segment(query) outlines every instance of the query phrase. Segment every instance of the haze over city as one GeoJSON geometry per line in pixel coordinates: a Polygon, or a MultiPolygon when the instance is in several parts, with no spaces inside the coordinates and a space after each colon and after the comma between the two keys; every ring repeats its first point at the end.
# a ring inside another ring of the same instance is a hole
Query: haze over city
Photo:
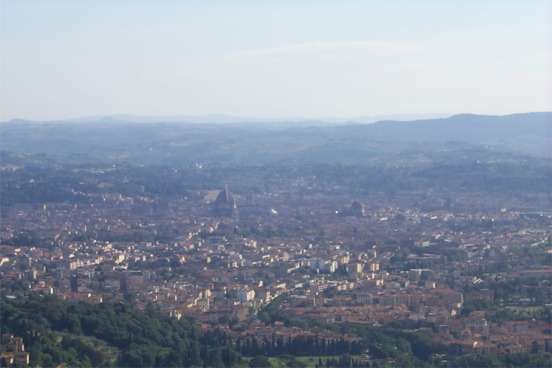
{"type": "Polygon", "coordinates": [[[0,1],[0,367],[402,368],[552,367],[552,181],[552,1],[546,0],[188,1],[0,1]]]}
{"type": "Polygon", "coordinates": [[[354,118],[363,116],[470,113],[503,115],[516,112],[549,111],[551,106],[552,64],[551,50],[552,30],[552,3],[548,1],[427,1],[292,1],[139,1],[112,2],[74,1],[1,1],[0,36],[0,121],[13,119],[52,120],[111,114],[158,116],[221,114],[276,119],[354,118]]]}

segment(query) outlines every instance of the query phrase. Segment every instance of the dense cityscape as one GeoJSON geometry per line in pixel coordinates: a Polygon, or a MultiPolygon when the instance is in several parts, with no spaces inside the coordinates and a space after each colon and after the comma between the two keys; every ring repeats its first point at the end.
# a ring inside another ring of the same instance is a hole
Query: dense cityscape
{"type": "Polygon", "coordinates": [[[484,0],[245,1],[241,0],[178,1],[0,0],[0,367],[26,368],[552,368],[552,48],[552,0],[484,0]]]}
{"type": "MultiPolygon", "coordinates": [[[[415,366],[420,364],[438,366],[481,364],[481,357],[517,357],[536,366],[549,361],[552,348],[551,250],[549,193],[546,188],[547,174],[537,159],[497,163],[485,152],[486,162],[451,165],[454,174],[438,166],[419,166],[430,180],[412,183],[412,176],[401,176],[405,167],[385,170],[391,179],[375,185],[370,177],[383,175],[378,167],[318,165],[205,168],[203,164],[160,168],[136,167],[129,164],[97,165],[65,164],[44,156],[22,156],[3,152],[2,181],[3,199],[0,267],[4,307],[37,296],[66,303],[123,304],[137,311],[153,311],[176,321],[190,320],[202,330],[224,335],[226,347],[239,356],[232,365],[279,364],[306,366],[415,366]],[[478,169],[490,173],[483,184],[467,183],[467,189],[455,188],[446,182],[477,175],[478,169]],[[386,345],[372,335],[376,330],[393,338],[386,345]],[[350,184],[363,177],[372,187],[350,184]],[[530,182],[518,179],[539,171],[530,182]],[[494,180],[510,189],[488,186],[494,180]],[[273,360],[254,361],[258,356],[273,360]]],[[[22,343],[13,343],[15,351],[1,353],[8,364],[19,353],[19,363],[37,365],[62,364],[44,350],[21,350],[22,343]]],[[[129,357],[121,347],[118,357],[105,358],[100,365],[160,365],[160,360],[129,357]]],[[[30,338],[29,332],[10,324],[9,314],[3,314],[4,340],[30,338]]],[[[202,353],[200,365],[228,366],[229,361],[212,361],[202,353]]],[[[85,331],[85,321],[81,318],[76,331],[85,331]]],[[[73,331],[66,326],[54,335],[73,331]]]]}

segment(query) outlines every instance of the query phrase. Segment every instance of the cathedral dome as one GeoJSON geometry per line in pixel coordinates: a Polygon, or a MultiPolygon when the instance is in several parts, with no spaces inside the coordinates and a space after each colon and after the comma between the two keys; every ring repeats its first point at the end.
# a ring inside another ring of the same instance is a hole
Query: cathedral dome
{"type": "Polygon", "coordinates": [[[233,194],[229,191],[227,187],[225,189],[220,191],[215,200],[215,203],[222,204],[230,204],[234,206],[235,206],[235,202],[236,202],[233,194]]]}
{"type": "Polygon", "coordinates": [[[354,216],[360,216],[358,217],[365,216],[365,207],[363,203],[357,200],[356,200],[352,202],[349,209],[350,214],[354,216]]]}
{"type": "Polygon", "coordinates": [[[214,202],[214,207],[215,215],[220,216],[231,216],[235,213],[237,208],[236,204],[236,200],[233,194],[228,190],[227,186],[225,186],[225,189],[220,191],[216,198],[214,202]]]}

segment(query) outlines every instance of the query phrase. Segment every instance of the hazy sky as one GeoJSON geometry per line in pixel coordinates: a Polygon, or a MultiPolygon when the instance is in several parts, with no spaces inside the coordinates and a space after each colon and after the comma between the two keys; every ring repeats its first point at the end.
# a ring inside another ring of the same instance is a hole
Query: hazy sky
{"type": "Polygon", "coordinates": [[[0,121],[18,118],[46,120],[105,114],[176,115],[226,114],[261,117],[349,117],[394,114],[461,113],[499,114],[552,110],[552,0],[469,0],[287,1],[283,0],[235,1],[0,1],[0,121]]]}

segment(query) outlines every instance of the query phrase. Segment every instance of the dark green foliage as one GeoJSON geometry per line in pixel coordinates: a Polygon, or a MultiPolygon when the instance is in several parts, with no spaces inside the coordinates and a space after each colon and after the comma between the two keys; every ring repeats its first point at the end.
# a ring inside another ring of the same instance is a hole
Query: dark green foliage
{"type": "Polygon", "coordinates": [[[325,367],[332,368],[355,368],[368,367],[367,362],[353,357],[349,354],[345,354],[338,357],[327,358],[324,364],[320,360],[317,366],[321,368],[325,367]]]}
{"type": "Polygon", "coordinates": [[[251,359],[249,363],[249,367],[254,368],[268,368],[272,367],[267,357],[263,355],[258,355],[251,359]]]}
{"type": "Polygon", "coordinates": [[[236,349],[245,356],[255,356],[261,354],[269,356],[277,356],[284,354],[295,356],[315,356],[338,355],[349,353],[355,355],[361,354],[365,345],[358,341],[350,341],[340,337],[329,339],[321,339],[317,336],[303,336],[301,335],[285,340],[280,336],[274,335],[270,338],[257,339],[255,336],[242,338],[240,337],[237,341],[236,349]]]}
{"type": "Polygon", "coordinates": [[[64,363],[70,366],[95,367],[115,365],[125,367],[171,367],[190,366],[229,367],[240,360],[240,355],[231,348],[231,339],[219,331],[209,332],[203,331],[185,319],[178,320],[162,315],[150,306],[145,312],[136,311],[122,303],[91,304],[82,302],[76,303],[69,303],[50,296],[42,297],[34,295],[27,300],[2,301],[2,330],[23,337],[27,348],[31,353],[31,364],[36,365],[51,366],[64,363]]]}
{"type": "Polygon", "coordinates": [[[280,311],[281,304],[284,302],[289,295],[288,293],[283,293],[270,302],[270,303],[260,310],[258,314],[259,319],[263,322],[268,324],[282,319],[286,315],[280,311]]]}

